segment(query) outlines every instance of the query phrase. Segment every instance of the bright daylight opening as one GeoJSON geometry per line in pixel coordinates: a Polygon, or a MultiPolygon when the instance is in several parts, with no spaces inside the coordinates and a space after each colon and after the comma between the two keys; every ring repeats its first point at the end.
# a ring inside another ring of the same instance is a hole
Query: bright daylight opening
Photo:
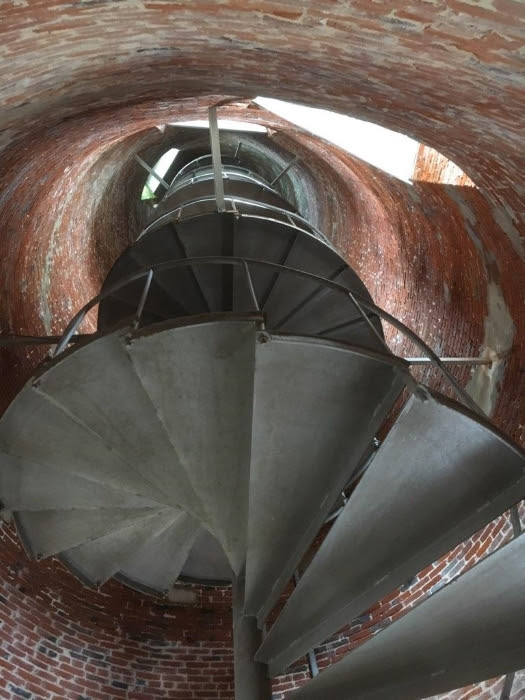
{"type": "MultiPolygon", "coordinates": [[[[154,174],[150,174],[147,179],[141,195],[141,200],[152,200],[156,199],[156,193],[160,185],[160,181],[167,173],[179,151],[180,150],[174,148],[167,151],[157,162],[152,168],[154,174]]],[[[258,124],[233,120],[224,120],[218,119],[218,128],[222,130],[263,133],[267,133],[267,128],[258,124]]],[[[170,123],[170,126],[198,128],[199,129],[209,129],[209,121],[207,120],[199,120],[185,121],[170,123]]]]}
{"type": "Polygon", "coordinates": [[[322,109],[314,108],[273,99],[259,97],[254,101],[259,105],[294,124],[330,142],[374,166],[406,182],[411,182],[416,158],[419,146],[419,142],[407,136],[372,123],[360,120],[322,109]]]}
{"type": "Polygon", "coordinates": [[[157,176],[150,174],[147,179],[143,189],[141,199],[144,200],[148,200],[155,199],[155,193],[160,185],[160,181],[158,178],[162,179],[166,174],[173,162],[180,149],[172,148],[162,155],[152,169],[157,176]]]}
{"type": "MultiPolygon", "coordinates": [[[[410,137],[375,124],[330,111],[287,102],[271,98],[257,97],[254,102],[270,112],[303,129],[339,147],[349,153],[379,169],[407,183],[422,180],[452,184],[475,186],[458,166],[428,146],[424,146],[410,137]],[[415,167],[422,157],[425,164],[435,161],[435,167],[426,168],[429,172],[422,172],[415,167]]],[[[158,161],[152,169],[155,174],[150,174],[142,192],[142,200],[155,200],[160,181],[166,174],[178,153],[178,149],[170,149],[158,161]]],[[[268,129],[260,124],[226,119],[218,119],[219,129],[229,131],[267,133],[268,129]]],[[[210,129],[208,119],[174,122],[170,126],[210,129]]]]}

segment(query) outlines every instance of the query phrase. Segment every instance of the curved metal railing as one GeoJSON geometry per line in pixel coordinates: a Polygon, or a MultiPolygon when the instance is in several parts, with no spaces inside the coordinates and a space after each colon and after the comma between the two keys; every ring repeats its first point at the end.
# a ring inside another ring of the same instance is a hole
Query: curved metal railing
{"type": "MultiPolygon", "coordinates": [[[[173,184],[180,178],[191,171],[198,168],[213,164],[211,152],[209,153],[194,159],[185,165],[176,175],[173,179],[171,184],[173,184]]],[[[226,157],[223,154],[222,159],[223,165],[229,166],[230,165],[235,165],[238,161],[232,157],[226,157]]]]}
{"type": "MultiPolygon", "coordinates": [[[[164,197],[165,198],[170,196],[184,188],[193,184],[205,181],[210,181],[214,179],[214,172],[212,166],[202,166],[185,174],[183,177],[174,179],[164,197]]],[[[248,169],[238,166],[225,165],[222,168],[223,181],[225,179],[241,180],[251,182],[258,186],[278,194],[264,179],[248,169]]]]}
{"type": "MultiPolygon", "coordinates": [[[[227,206],[224,213],[229,213],[237,215],[273,221],[290,225],[316,238],[333,249],[333,245],[321,231],[311,224],[298,213],[269,204],[231,195],[225,195],[225,202],[227,206]],[[245,207],[262,211],[256,214],[241,210],[245,207]],[[271,212],[277,216],[264,216],[264,211],[271,212]]],[[[136,240],[139,240],[153,230],[174,219],[176,222],[183,221],[217,212],[215,195],[191,200],[178,205],[151,222],[141,233],[136,240]],[[210,210],[191,214],[191,208],[202,207],[203,203],[210,205],[210,210]]]]}
{"type": "MultiPolygon", "coordinates": [[[[432,350],[417,334],[396,318],[359,294],[337,283],[314,274],[291,268],[275,263],[246,258],[219,256],[210,256],[198,258],[189,258],[181,260],[167,261],[146,267],[116,283],[92,299],[80,309],[67,326],[52,356],[57,357],[68,345],[88,312],[102,301],[135,281],[145,278],[145,283],[135,317],[135,325],[138,326],[155,272],[165,271],[182,267],[192,267],[202,265],[228,265],[240,267],[243,271],[250,299],[254,312],[261,313],[255,292],[250,272],[250,266],[258,266],[272,269],[280,273],[293,275],[316,282],[319,286],[328,288],[348,297],[354,306],[389,353],[398,359],[402,359],[392,354],[386,342],[374,326],[365,311],[376,315],[399,331],[423,352],[440,372],[466,406],[476,414],[485,417],[480,408],[459,384],[432,350]]],[[[426,388],[415,380],[407,369],[405,382],[411,392],[418,391],[427,392],[426,388]]]]}

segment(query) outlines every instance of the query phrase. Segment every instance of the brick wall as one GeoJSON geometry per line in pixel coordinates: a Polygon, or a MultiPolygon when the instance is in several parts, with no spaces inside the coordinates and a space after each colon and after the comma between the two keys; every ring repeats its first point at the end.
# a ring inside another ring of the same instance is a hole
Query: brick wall
{"type": "Polygon", "coordinates": [[[4,523],[0,529],[0,558],[2,569],[0,588],[0,698],[10,699],[27,698],[42,700],[57,698],[71,700],[111,700],[119,698],[138,700],[161,698],[215,700],[233,698],[233,685],[230,589],[192,586],[198,593],[198,604],[188,608],[172,606],[163,601],[141,595],[112,580],[98,592],[84,588],[56,559],[40,563],[30,562],[20,548],[18,537],[11,526],[4,523]]]}
{"type": "Polygon", "coordinates": [[[414,166],[413,177],[413,181],[421,181],[438,183],[459,186],[475,186],[474,182],[454,163],[432,148],[424,144],[420,144],[418,150],[414,166]]]}

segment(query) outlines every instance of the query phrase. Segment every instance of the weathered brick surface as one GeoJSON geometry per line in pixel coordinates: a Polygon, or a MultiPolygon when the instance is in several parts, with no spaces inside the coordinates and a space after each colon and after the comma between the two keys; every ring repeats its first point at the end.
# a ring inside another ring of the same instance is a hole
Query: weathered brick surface
{"type": "Polygon", "coordinates": [[[420,144],[419,146],[413,173],[413,180],[418,181],[431,182],[459,186],[475,186],[474,182],[455,164],[437,151],[424,144],[420,144]]]}
{"type": "Polygon", "coordinates": [[[57,561],[31,562],[20,549],[18,539],[12,527],[5,524],[0,527],[0,552],[2,568],[0,587],[0,698],[29,697],[33,700],[54,698],[84,700],[179,698],[199,698],[203,699],[232,698],[231,600],[230,589],[197,587],[198,601],[194,608],[177,607],[137,593],[113,581],[108,582],[99,592],[86,589],[57,561]]]}
{"type": "MultiPolygon", "coordinates": [[[[367,283],[377,303],[402,319],[443,355],[476,355],[484,346],[489,288],[499,288],[516,328],[512,346],[496,389],[493,420],[519,443],[525,443],[525,315],[523,309],[525,195],[523,142],[523,74],[521,58],[525,17],[521,0],[331,1],[225,0],[187,3],[174,0],[15,0],[0,2],[0,51],[2,108],[0,133],[0,332],[41,333],[60,331],[74,312],[97,292],[111,264],[139,230],[145,214],[137,199],[145,177],[131,157],[138,150],[157,155],[168,143],[156,127],[175,120],[203,117],[206,105],[226,95],[243,97],[263,94],[331,108],[402,131],[423,141],[412,188],[252,108],[231,107],[225,112],[257,118],[279,129],[274,140],[302,157],[301,176],[313,203],[308,214],[326,231],[367,283]],[[440,152],[452,159],[472,180],[456,174],[440,152]]],[[[111,581],[99,592],[84,590],[58,562],[29,563],[9,526],[3,526],[0,541],[0,698],[232,698],[231,625],[228,592],[200,589],[196,609],[167,609],[111,581]]],[[[320,666],[326,666],[417,602],[510,537],[508,519],[504,516],[377,606],[318,650],[320,666]]],[[[41,350],[0,350],[0,411],[5,407],[42,357],[41,350]]],[[[447,700],[499,698],[502,681],[447,694],[447,700]]],[[[305,663],[275,683],[276,698],[282,698],[308,677],[305,663]]],[[[391,348],[403,354],[416,354],[397,332],[386,330],[391,348]]],[[[523,674],[516,679],[512,700],[525,697],[523,674]]],[[[454,373],[464,385],[470,380],[470,371],[463,367],[454,373]]],[[[421,377],[443,390],[444,383],[420,370],[421,377]]],[[[93,329],[92,317],[83,329],[93,329]]]]}

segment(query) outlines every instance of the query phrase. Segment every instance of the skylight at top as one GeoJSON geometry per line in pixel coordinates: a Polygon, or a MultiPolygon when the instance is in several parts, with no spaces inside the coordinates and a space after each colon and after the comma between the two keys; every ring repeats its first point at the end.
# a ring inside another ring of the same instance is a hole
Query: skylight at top
{"type": "Polygon", "coordinates": [[[328,141],[374,166],[406,182],[410,182],[413,174],[419,142],[407,136],[372,123],[325,110],[286,102],[274,99],[258,97],[254,102],[292,123],[328,141]]]}

